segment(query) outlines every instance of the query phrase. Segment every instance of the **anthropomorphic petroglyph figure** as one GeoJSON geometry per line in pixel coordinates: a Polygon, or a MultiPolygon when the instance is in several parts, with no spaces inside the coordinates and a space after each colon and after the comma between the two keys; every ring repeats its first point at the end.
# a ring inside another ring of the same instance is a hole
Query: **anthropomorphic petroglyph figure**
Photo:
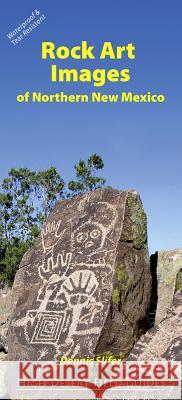
{"type": "Polygon", "coordinates": [[[105,245],[107,241],[112,242],[112,237],[108,234],[111,232],[115,222],[117,215],[116,211],[112,205],[108,203],[104,202],[98,202],[96,211],[94,205],[90,205],[88,212],[89,218],[85,212],[82,218],[78,221],[78,225],[72,231],[71,235],[72,247],[72,251],[77,254],[77,263],[85,261],[87,265],[105,265],[105,259],[108,253],[105,245]]]}

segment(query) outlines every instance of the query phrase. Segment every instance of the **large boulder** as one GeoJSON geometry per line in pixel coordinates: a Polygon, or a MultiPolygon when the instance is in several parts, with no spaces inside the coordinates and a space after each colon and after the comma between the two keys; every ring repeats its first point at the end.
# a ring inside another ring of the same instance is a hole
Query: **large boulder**
{"type": "Polygon", "coordinates": [[[138,194],[134,191],[121,191],[110,189],[98,189],[98,190],[59,202],[50,215],[34,247],[27,252],[23,259],[15,278],[13,289],[13,295],[17,300],[13,313],[8,334],[9,352],[8,360],[45,360],[58,359],[63,355],[69,357],[89,357],[110,352],[116,355],[120,353],[127,355],[145,328],[145,318],[150,299],[151,282],[147,241],[147,228],[146,217],[138,194]]]}
{"type": "Polygon", "coordinates": [[[182,334],[181,336],[182,328],[182,290],[180,290],[175,293],[173,300],[173,303],[171,307],[168,311],[166,316],[159,325],[151,329],[145,334],[141,338],[134,347],[128,359],[129,361],[138,360],[144,361],[153,360],[160,360],[164,359],[167,360],[182,361],[182,334]]]}
{"type": "Polygon", "coordinates": [[[182,249],[178,249],[171,251],[161,251],[157,253],[157,297],[158,297],[156,314],[155,319],[155,325],[159,324],[167,314],[168,309],[171,307],[173,301],[173,297],[176,289],[177,290],[182,287],[180,278],[181,274],[182,264],[182,249]]]}

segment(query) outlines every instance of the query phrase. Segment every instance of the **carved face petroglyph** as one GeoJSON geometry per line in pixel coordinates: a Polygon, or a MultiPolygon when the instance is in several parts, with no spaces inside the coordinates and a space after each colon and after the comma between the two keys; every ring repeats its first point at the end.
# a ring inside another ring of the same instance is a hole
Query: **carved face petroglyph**
{"type": "Polygon", "coordinates": [[[73,232],[72,237],[72,244],[74,248],[79,254],[83,254],[83,253],[87,255],[101,248],[105,239],[105,232],[104,227],[100,224],[91,222],[87,222],[81,226],[73,232]]]}
{"type": "Polygon", "coordinates": [[[78,254],[82,255],[91,255],[103,249],[105,241],[115,223],[117,216],[117,212],[111,204],[104,202],[98,202],[96,208],[94,204],[89,205],[89,207],[86,211],[83,216],[81,216],[73,230],[71,236],[72,247],[72,251],[78,254]]]}

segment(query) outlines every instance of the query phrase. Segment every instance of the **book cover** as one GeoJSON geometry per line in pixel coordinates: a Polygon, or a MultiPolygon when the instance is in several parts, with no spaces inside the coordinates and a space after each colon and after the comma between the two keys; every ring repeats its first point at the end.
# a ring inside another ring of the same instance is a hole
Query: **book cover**
{"type": "Polygon", "coordinates": [[[181,325],[181,291],[182,287],[181,202],[182,183],[181,172],[181,17],[182,7],[180,1],[147,1],[83,2],[33,1],[25,3],[19,0],[12,3],[3,2],[1,6],[1,129],[0,230],[0,398],[76,398],[180,399],[181,325]],[[148,370],[142,370],[144,363],[148,370]]]}

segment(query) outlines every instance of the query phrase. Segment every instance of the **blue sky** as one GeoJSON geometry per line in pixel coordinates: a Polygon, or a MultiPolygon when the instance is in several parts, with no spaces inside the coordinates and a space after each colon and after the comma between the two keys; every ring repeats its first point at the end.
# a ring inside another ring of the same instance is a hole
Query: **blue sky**
{"type": "Polygon", "coordinates": [[[43,1],[38,0],[29,2],[17,1],[10,4],[4,1],[1,5],[1,56],[1,116],[0,121],[1,179],[5,177],[12,166],[17,168],[25,166],[32,169],[44,169],[54,164],[66,181],[74,177],[74,164],[81,158],[86,159],[94,151],[104,158],[105,166],[102,174],[107,180],[107,184],[119,189],[133,188],[139,191],[148,217],[148,231],[150,252],[163,249],[182,247],[182,173],[181,150],[182,146],[181,75],[182,66],[181,45],[181,20],[182,4],[180,0],[171,2],[165,0],[141,1],[116,1],[110,2],[93,0],[89,3],[81,0],[77,2],[43,1]],[[66,61],[56,61],[59,68],[65,67],[70,68],[130,68],[131,80],[126,83],[109,83],[98,89],[103,93],[119,93],[123,91],[164,93],[167,101],[161,104],[87,103],[82,104],[36,103],[20,104],[16,102],[16,95],[28,91],[40,91],[46,93],[54,93],[62,90],[68,93],[89,93],[96,90],[92,84],[50,83],[50,61],[41,60],[41,41],[52,41],[59,45],[73,46],[78,44],[84,39],[99,50],[104,41],[110,41],[116,46],[133,42],[136,47],[136,59],[132,61],[126,59],[120,60],[66,61]],[[35,8],[47,17],[45,21],[16,46],[12,45],[6,35],[28,18],[35,8]]]}

